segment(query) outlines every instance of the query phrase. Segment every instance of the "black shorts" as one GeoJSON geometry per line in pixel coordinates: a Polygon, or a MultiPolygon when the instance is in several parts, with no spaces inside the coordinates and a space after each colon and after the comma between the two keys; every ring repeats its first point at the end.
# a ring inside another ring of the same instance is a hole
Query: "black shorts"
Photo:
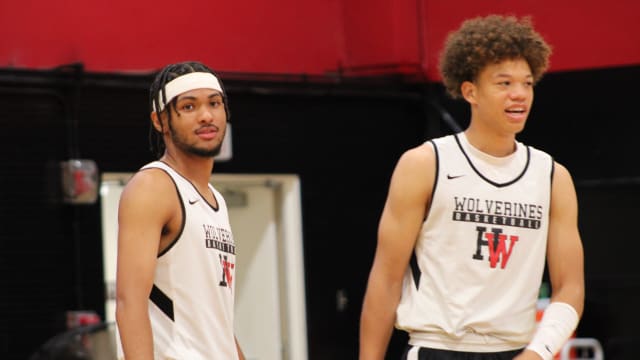
{"type": "Polygon", "coordinates": [[[426,348],[408,345],[401,359],[402,360],[512,360],[517,355],[521,353],[523,349],[508,351],[484,353],[472,352],[465,352],[426,348]],[[409,357],[409,352],[415,348],[411,353],[409,357]]]}

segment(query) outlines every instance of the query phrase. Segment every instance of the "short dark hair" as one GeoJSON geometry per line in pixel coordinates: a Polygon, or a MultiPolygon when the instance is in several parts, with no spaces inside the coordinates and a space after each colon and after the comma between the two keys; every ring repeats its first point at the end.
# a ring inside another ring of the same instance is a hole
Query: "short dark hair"
{"type": "MultiPolygon", "coordinates": [[[[195,72],[205,72],[213,74],[218,80],[223,92],[222,97],[228,122],[230,118],[230,112],[228,104],[228,96],[220,78],[213,70],[200,62],[196,61],[186,61],[167,65],[157,73],[150,87],[149,100],[149,106],[151,113],[156,109],[161,109],[160,103],[160,99],[166,103],[165,85],[171,81],[183,75],[195,72]]],[[[155,129],[152,123],[150,123],[149,138],[151,151],[156,154],[157,158],[161,157],[165,150],[164,140],[161,134],[155,129]]],[[[166,106],[163,111],[166,111],[169,121],[171,121],[171,108],[175,109],[177,98],[173,98],[166,106]]]]}
{"type": "Polygon", "coordinates": [[[534,82],[538,82],[548,67],[548,59],[551,53],[551,48],[534,29],[530,17],[519,19],[513,16],[490,15],[485,17],[478,17],[464,21],[460,28],[450,33],[446,39],[440,59],[440,71],[443,82],[449,94],[454,98],[462,97],[460,86],[464,81],[475,81],[479,73],[486,65],[510,59],[524,59],[528,63],[533,75],[534,82]]]}

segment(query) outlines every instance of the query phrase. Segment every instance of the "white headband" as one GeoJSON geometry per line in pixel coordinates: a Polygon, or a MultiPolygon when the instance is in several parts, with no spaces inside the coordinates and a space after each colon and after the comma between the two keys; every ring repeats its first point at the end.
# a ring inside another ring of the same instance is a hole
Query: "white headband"
{"type": "MultiPolygon", "coordinates": [[[[160,111],[163,111],[166,105],[171,102],[173,98],[183,93],[191,90],[204,88],[209,89],[213,89],[223,93],[222,87],[215,75],[207,72],[192,72],[176,78],[169,82],[165,85],[166,103],[162,99],[162,92],[158,92],[158,102],[160,105],[160,111]]],[[[153,106],[154,111],[156,111],[156,105],[154,101],[153,106]]]]}

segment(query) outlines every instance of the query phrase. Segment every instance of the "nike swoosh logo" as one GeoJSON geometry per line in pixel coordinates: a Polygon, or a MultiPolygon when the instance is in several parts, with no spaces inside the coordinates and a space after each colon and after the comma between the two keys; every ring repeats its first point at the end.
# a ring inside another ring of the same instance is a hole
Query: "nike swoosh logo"
{"type": "Polygon", "coordinates": [[[192,199],[188,200],[189,204],[192,205],[198,202],[199,200],[200,199],[190,200],[192,199]]]}
{"type": "Polygon", "coordinates": [[[465,175],[456,175],[454,176],[447,174],[447,179],[455,179],[463,176],[465,175]]]}

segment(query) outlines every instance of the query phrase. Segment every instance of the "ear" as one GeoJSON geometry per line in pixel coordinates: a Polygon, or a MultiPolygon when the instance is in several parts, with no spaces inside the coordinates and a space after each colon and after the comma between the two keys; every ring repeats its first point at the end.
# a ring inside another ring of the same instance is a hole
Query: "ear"
{"type": "Polygon", "coordinates": [[[476,102],[476,92],[477,90],[475,84],[469,81],[464,81],[461,85],[461,93],[464,99],[471,104],[475,104],[476,102]]]}
{"type": "Polygon", "coordinates": [[[161,133],[163,128],[160,117],[157,112],[153,111],[155,112],[151,112],[150,116],[152,124],[155,130],[161,133]]]}

